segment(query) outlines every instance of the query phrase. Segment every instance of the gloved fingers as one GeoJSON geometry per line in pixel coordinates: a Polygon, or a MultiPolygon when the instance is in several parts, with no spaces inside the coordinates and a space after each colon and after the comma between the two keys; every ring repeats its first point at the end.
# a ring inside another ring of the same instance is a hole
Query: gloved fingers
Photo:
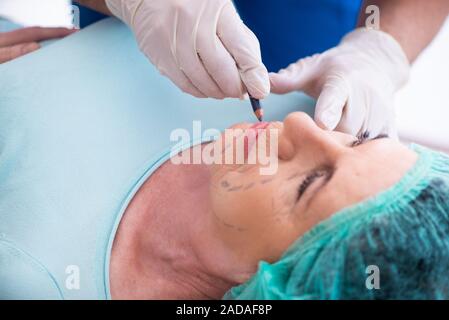
{"type": "Polygon", "coordinates": [[[162,75],[167,77],[177,86],[184,92],[198,98],[206,98],[207,96],[202,93],[186,76],[179,66],[176,60],[175,55],[176,52],[172,51],[171,45],[169,40],[165,41],[161,41],[159,44],[159,50],[155,53],[154,51],[153,53],[145,46],[139,43],[139,47],[140,49],[150,61],[159,71],[162,75]]]}
{"type": "Polygon", "coordinates": [[[40,46],[39,44],[35,42],[32,42],[28,43],[24,43],[16,45],[4,47],[2,49],[0,46],[0,64],[3,63],[13,60],[19,57],[37,50],[41,47],[40,46]]]}
{"type": "MultiPolygon", "coordinates": [[[[196,45],[198,34],[202,32],[199,25],[200,23],[187,16],[188,12],[184,10],[180,10],[177,22],[173,48],[177,51],[175,53],[178,66],[189,79],[196,88],[202,92],[205,96],[220,99],[226,98],[224,94],[213,78],[209,74],[204,65],[202,60],[202,56],[199,56],[196,45]]],[[[214,30],[208,30],[211,37],[215,37],[215,33],[214,30]]]]}
{"type": "Polygon", "coordinates": [[[368,100],[369,102],[366,114],[366,119],[363,130],[369,132],[369,137],[374,138],[380,135],[387,135],[393,139],[398,139],[395,123],[394,104],[393,99],[386,99],[380,95],[380,93],[377,94],[373,93],[371,98],[368,100]]]}
{"type": "Polygon", "coordinates": [[[217,26],[217,33],[223,44],[227,50],[234,59],[239,71],[242,80],[249,94],[257,99],[263,99],[270,93],[270,83],[267,69],[262,62],[260,47],[259,43],[255,35],[246,26],[241,20],[234,7],[231,2],[227,2],[221,10],[217,26]]]}
{"type": "Polygon", "coordinates": [[[334,130],[341,132],[349,134],[355,136],[362,134],[365,130],[364,125],[366,122],[366,98],[363,92],[360,88],[356,88],[348,90],[349,94],[345,106],[344,106],[340,121],[334,130]]]}
{"type": "Polygon", "coordinates": [[[214,36],[215,37],[206,39],[202,37],[198,40],[199,56],[203,63],[205,68],[209,74],[214,80],[219,87],[221,91],[226,97],[237,98],[242,98],[245,93],[245,89],[241,79],[239,71],[235,62],[218,37],[214,36]],[[209,49],[202,49],[207,47],[209,49]]]}
{"type": "Polygon", "coordinates": [[[166,76],[177,86],[184,92],[198,98],[207,98],[207,96],[200,91],[186,76],[181,69],[180,70],[176,63],[173,59],[168,60],[168,65],[164,66],[158,66],[159,70],[162,75],[166,76]]]}
{"type": "Polygon", "coordinates": [[[385,134],[390,138],[394,140],[399,141],[399,134],[396,125],[396,123],[390,123],[386,129],[383,131],[387,132],[385,134]]]}
{"type": "MultiPolygon", "coordinates": [[[[241,98],[246,93],[235,60],[227,50],[220,39],[217,34],[217,23],[215,19],[202,19],[199,24],[197,37],[196,38],[196,49],[201,60],[209,75],[210,75],[226,97],[241,98]]],[[[217,9],[213,6],[210,5],[205,8],[204,16],[215,16],[217,9]]]]}
{"type": "Polygon", "coordinates": [[[342,118],[344,109],[349,97],[349,88],[344,79],[340,77],[335,76],[327,78],[324,84],[321,92],[318,97],[315,109],[315,122],[322,128],[328,130],[334,130],[340,122],[342,118]]]}
{"type": "Polygon", "coordinates": [[[394,98],[391,99],[391,104],[388,109],[389,114],[386,125],[384,128],[382,133],[386,134],[390,138],[399,141],[399,136],[396,119],[396,111],[394,106],[395,100],[394,102],[394,98]]]}
{"type": "Polygon", "coordinates": [[[319,55],[315,55],[313,56],[301,59],[296,62],[289,65],[286,69],[282,69],[278,72],[269,74],[271,85],[271,92],[278,94],[283,94],[294,91],[304,90],[307,85],[314,81],[318,77],[317,70],[319,55]]]}
{"type": "Polygon", "coordinates": [[[207,98],[208,96],[201,92],[180,69],[179,71],[174,70],[169,73],[172,75],[168,77],[174,82],[174,84],[177,86],[185,93],[186,93],[198,98],[207,98]]]}
{"type": "Polygon", "coordinates": [[[388,126],[385,118],[385,122],[374,121],[373,119],[370,119],[368,114],[366,115],[365,116],[365,120],[357,135],[367,135],[365,136],[369,139],[377,138],[376,137],[383,134],[388,134],[388,126]]]}
{"type": "MultiPolygon", "coordinates": [[[[399,136],[396,124],[396,120],[394,114],[386,119],[386,122],[382,128],[377,135],[377,136],[382,135],[385,135],[394,140],[399,141],[399,136]]],[[[377,137],[376,136],[372,136],[375,137],[377,137]]]]}

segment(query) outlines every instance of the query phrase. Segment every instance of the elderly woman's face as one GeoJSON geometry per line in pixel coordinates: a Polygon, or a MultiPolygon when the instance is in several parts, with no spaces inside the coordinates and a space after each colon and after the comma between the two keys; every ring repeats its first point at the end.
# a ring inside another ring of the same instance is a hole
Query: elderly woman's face
{"type": "MultiPolygon", "coordinates": [[[[290,244],[316,224],[343,208],[363,200],[391,186],[398,181],[416,160],[416,154],[392,139],[375,139],[371,141],[361,141],[352,136],[334,132],[325,131],[316,126],[312,119],[303,113],[297,112],[289,115],[283,122],[269,123],[264,129],[266,134],[259,134],[257,143],[249,145],[244,156],[247,158],[261,148],[268,150],[274,140],[267,130],[278,130],[277,169],[273,175],[261,175],[261,164],[229,164],[212,166],[211,201],[212,213],[217,236],[243,261],[276,261],[290,244]]],[[[249,123],[233,127],[251,131],[249,123]]]]}

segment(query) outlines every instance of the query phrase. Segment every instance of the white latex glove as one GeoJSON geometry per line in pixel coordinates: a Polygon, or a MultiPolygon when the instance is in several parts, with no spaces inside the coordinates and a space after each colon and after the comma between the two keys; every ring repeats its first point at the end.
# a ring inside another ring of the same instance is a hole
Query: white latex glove
{"type": "Polygon", "coordinates": [[[262,99],[270,93],[270,84],[267,70],[262,62],[259,42],[256,37],[245,25],[241,20],[231,0],[106,0],[106,4],[112,13],[130,26],[134,32],[141,50],[159,70],[164,75],[171,79],[175,84],[185,92],[197,97],[211,97],[220,99],[228,97],[242,98],[248,92],[255,98],[262,99]]]}
{"type": "Polygon", "coordinates": [[[285,93],[296,90],[301,90],[317,99],[315,114],[315,120],[320,127],[329,130],[336,130],[355,135],[359,135],[367,131],[371,138],[380,134],[387,134],[392,137],[396,137],[394,105],[394,94],[408,79],[410,66],[409,62],[399,43],[390,35],[381,31],[359,28],[346,35],[338,46],[323,53],[302,59],[277,73],[269,74],[273,93],[285,93]]]}

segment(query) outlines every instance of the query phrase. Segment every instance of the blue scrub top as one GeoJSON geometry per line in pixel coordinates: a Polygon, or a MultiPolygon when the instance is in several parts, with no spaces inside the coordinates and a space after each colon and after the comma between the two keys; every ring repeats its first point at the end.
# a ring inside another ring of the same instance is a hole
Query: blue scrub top
{"type": "Polygon", "coordinates": [[[80,28],[83,28],[106,17],[106,16],[83,6],[76,4],[79,7],[80,11],[80,28]]]}
{"type": "Polygon", "coordinates": [[[358,15],[361,5],[361,0],[253,0],[233,0],[244,22],[257,36],[261,45],[263,60],[269,71],[275,72],[300,58],[324,51],[336,45],[345,34],[353,29],[356,25],[358,15]]]}

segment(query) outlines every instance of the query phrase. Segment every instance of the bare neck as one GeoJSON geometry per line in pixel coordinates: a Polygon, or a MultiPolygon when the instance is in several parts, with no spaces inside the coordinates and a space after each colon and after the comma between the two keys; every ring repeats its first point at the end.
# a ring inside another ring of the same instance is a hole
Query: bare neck
{"type": "Polygon", "coordinates": [[[213,230],[209,215],[208,196],[209,180],[207,167],[200,165],[177,165],[167,162],[152,175],[144,184],[131,202],[123,217],[115,238],[111,256],[110,271],[111,295],[115,299],[220,299],[226,291],[236,284],[226,273],[221,271],[228,270],[222,265],[217,270],[213,270],[214,260],[221,264],[232,263],[223,249],[213,236],[213,230]]]}

